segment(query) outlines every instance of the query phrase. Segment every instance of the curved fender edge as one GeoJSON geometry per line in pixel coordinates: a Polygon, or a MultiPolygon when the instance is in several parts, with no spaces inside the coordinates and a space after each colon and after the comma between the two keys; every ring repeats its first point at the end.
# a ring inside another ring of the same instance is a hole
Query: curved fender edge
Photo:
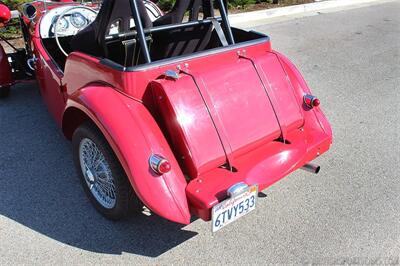
{"type": "Polygon", "coordinates": [[[184,176],[163,134],[155,121],[143,104],[120,93],[109,87],[99,85],[86,87],[75,92],[67,102],[66,112],[69,108],[77,108],[84,112],[99,128],[108,141],[124,169],[136,194],[147,207],[157,214],[169,220],[183,224],[189,224],[191,217],[185,191],[187,184],[184,176]],[[168,159],[172,167],[171,171],[161,176],[155,174],[149,167],[149,157],[153,154],[159,154],[168,159]]]}
{"type": "MultiPolygon", "coordinates": [[[[287,75],[296,93],[301,97],[301,102],[303,94],[312,94],[310,89],[307,84],[300,72],[294,64],[285,56],[276,51],[272,51],[277,55],[280,62],[287,75]]],[[[326,117],[322,111],[320,107],[311,109],[314,113],[319,125],[325,133],[330,137],[332,142],[332,129],[326,117]]],[[[310,119],[306,119],[306,122],[311,123],[310,119]]],[[[307,112],[302,112],[305,113],[307,112]]],[[[314,120],[316,119],[311,119],[314,120]]]]}

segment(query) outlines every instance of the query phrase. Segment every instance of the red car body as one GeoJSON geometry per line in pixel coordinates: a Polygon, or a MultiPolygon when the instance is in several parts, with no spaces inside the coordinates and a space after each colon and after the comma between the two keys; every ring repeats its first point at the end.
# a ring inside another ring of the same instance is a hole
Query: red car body
{"type": "MultiPolygon", "coordinates": [[[[148,209],[169,220],[187,225],[193,215],[209,221],[212,207],[227,198],[227,189],[238,182],[244,182],[249,185],[257,184],[260,191],[308,163],[328,150],[332,142],[331,128],[320,107],[307,105],[304,100],[304,95],[312,95],[310,89],[297,69],[285,56],[271,49],[271,43],[267,36],[256,40],[189,55],[177,57],[171,60],[154,62],[129,68],[124,68],[110,61],[79,52],[73,52],[68,56],[64,72],[59,69],[43,46],[38,27],[41,17],[37,16],[34,22],[29,22],[32,52],[36,57],[36,75],[42,96],[49,110],[67,138],[71,139],[73,133],[79,125],[88,120],[94,122],[106,138],[122,165],[136,194],[148,209]],[[160,154],[170,162],[172,169],[167,173],[158,176],[149,168],[149,157],[153,154],[160,154]],[[179,75],[173,78],[165,74],[169,70],[174,70],[179,75]]],[[[7,57],[0,45],[0,86],[12,83],[7,57]]]]}

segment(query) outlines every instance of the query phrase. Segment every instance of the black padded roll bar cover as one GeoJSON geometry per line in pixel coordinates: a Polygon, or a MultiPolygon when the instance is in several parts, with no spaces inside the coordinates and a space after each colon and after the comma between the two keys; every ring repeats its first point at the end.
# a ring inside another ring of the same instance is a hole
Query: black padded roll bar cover
{"type": "MultiPolygon", "coordinates": [[[[131,7],[130,9],[131,4],[130,0],[104,0],[101,8],[97,17],[100,17],[100,25],[97,30],[99,31],[96,35],[99,43],[103,46],[105,41],[105,37],[108,33],[111,24],[117,20],[121,20],[121,25],[120,32],[128,32],[130,29],[131,20],[132,16],[131,7]]],[[[135,0],[137,4],[138,9],[143,28],[148,28],[152,27],[152,23],[147,13],[147,11],[143,1],[139,0],[140,1],[135,0]]]]}

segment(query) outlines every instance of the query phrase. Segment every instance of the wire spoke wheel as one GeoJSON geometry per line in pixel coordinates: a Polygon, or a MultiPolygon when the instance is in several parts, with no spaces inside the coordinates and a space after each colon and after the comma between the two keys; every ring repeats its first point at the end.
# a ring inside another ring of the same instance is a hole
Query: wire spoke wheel
{"type": "Polygon", "coordinates": [[[90,122],[85,122],[75,130],[72,139],[74,163],[77,170],[85,193],[90,201],[96,209],[100,213],[105,217],[112,220],[120,220],[128,217],[135,213],[139,214],[142,208],[142,204],[136,195],[126,174],[118,159],[107,141],[96,126],[90,122]]]}
{"type": "Polygon", "coordinates": [[[79,147],[79,157],[81,169],[87,185],[90,191],[98,203],[102,206],[107,209],[111,209],[115,207],[116,203],[116,189],[114,180],[111,169],[105,158],[103,154],[93,141],[88,138],[85,138],[81,140],[79,147]]]}

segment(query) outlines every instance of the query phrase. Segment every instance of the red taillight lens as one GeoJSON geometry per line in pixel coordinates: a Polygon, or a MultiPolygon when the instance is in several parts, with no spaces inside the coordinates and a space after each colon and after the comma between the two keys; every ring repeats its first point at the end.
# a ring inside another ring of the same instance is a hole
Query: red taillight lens
{"type": "Polygon", "coordinates": [[[320,104],[320,100],[318,98],[314,98],[312,102],[312,104],[314,107],[318,107],[320,104]]]}
{"type": "Polygon", "coordinates": [[[166,161],[162,161],[159,165],[158,170],[159,173],[163,174],[168,173],[171,169],[171,165],[168,161],[164,160],[166,161]]]}
{"type": "Polygon", "coordinates": [[[317,107],[320,105],[320,100],[316,97],[315,96],[306,94],[305,96],[304,94],[304,102],[306,106],[310,108],[317,107]]]}
{"type": "Polygon", "coordinates": [[[152,154],[149,159],[150,168],[157,174],[163,174],[168,173],[171,169],[171,165],[169,161],[160,155],[152,154]]]}

